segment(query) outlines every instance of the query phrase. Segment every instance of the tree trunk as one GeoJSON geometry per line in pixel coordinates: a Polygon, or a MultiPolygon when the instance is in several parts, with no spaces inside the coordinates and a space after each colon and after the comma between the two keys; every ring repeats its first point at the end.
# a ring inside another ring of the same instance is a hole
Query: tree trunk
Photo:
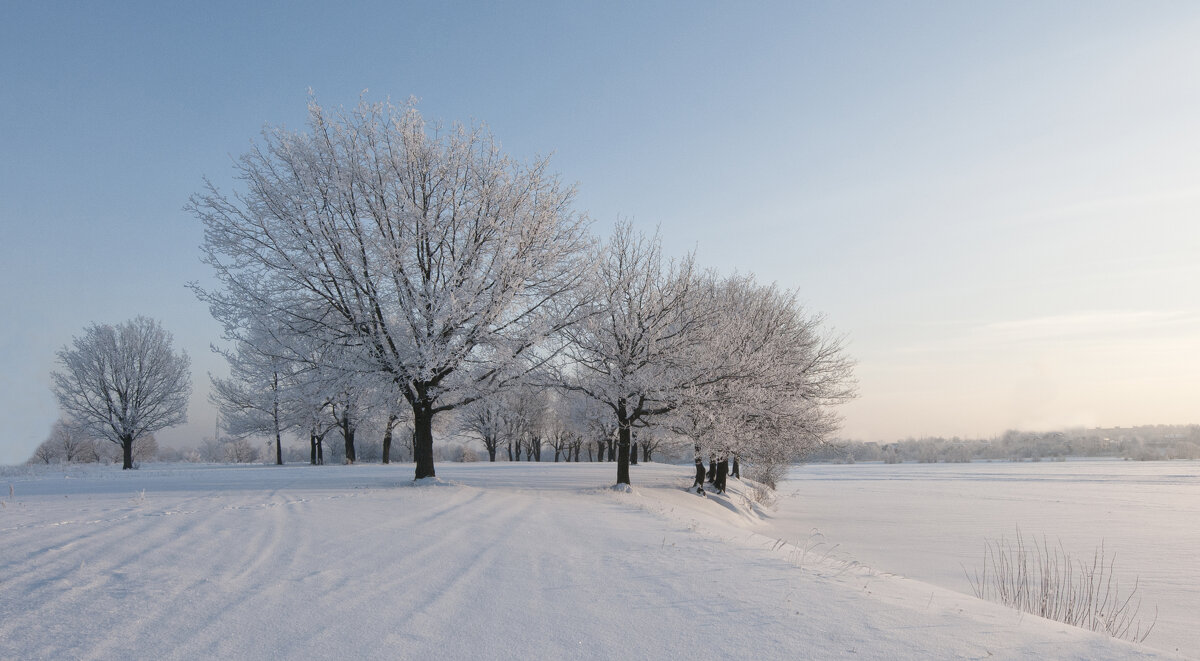
{"type": "Polygon", "coordinates": [[[630,421],[625,410],[626,402],[622,400],[618,404],[618,427],[617,484],[631,484],[629,475],[631,435],[630,421]]]}
{"type": "Polygon", "coordinates": [[[702,486],[705,480],[706,474],[701,449],[699,445],[694,445],[695,477],[693,487],[698,487],[702,492],[702,486]]]}
{"type": "Polygon", "coordinates": [[[310,464],[315,466],[317,463],[317,441],[315,433],[310,432],[310,464]]]}
{"type": "Polygon", "coordinates": [[[324,465],[323,452],[323,436],[318,436],[316,439],[317,463],[319,465],[324,465]]]}
{"type": "Polygon", "coordinates": [[[356,461],[356,457],[354,441],[355,439],[355,431],[350,423],[348,406],[341,418],[340,425],[342,429],[345,447],[345,462],[353,465],[356,461]]]}
{"type": "Polygon", "coordinates": [[[740,479],[740,470],[739,459],[735,454],[732,460],[731,476],[735,478],[740,479]]]}
{"type": "Polygon", "coordinates": [[[283,465],[281,442],[281,429],[280,425],[278,395],[279,390],[278,375],[276,371],[273,375],[273,383],[272,385],[274,397],[273,404],[273,421],[275,434],[276,448],[276,465],[283,465]]]}
{"type": "Polygon", "coordinates": [[[588,460],[590,462],[594,462],[593,457],[592,448],[590,443],[587,444],[588,460]]]}
{"type": "Polygon", "coordinates": [[[432,423],[433,415],[429,402],[419,400],[413,404],[414,418],[413,423],[414,427],[413,438],[414,445],[415,475],[414,479],[418,480],[428,477],[435,477],[433,450],[432,423]]]}
{"type": "Polygon", "coordinates": [[[729,465],[727,457],[723,457],[717,464],[716,475],[714,481],[714,487],[718,493],[724,493],[726,486],[729,465]]]}
{"type": "Polygon", "coordinates": [[[705,479],[709,482],[713,482],[715,480],[716,472],[716,465],[717,463],[715,455],[711,454],[709,456],[709,468],[705,479]]]}
{"type": "Polygon", "coordinates": [[[124,470],[133,468],[132,454],[132,447],[133,439],[131,436],[121,437],[121,443],[123,458],[123,464],[122,469],[124,470]]]}
{"type": "Polygon", "coordinates": [[[497,443],[493,442],[489,444],[485,444],[488,452],[489,458],[489,462],[496,462],[497,443]]]}
{"type": "Polygon", "coordinates": [[[393,433],[393,428],[397,419],[396,414],[390,414],[385,429],[382,446],[382,456],[381,460],[383,464],[390,464],[390,456],[393,433]]]}
{"type": "Polygon", "coordinates": [[[639,445],[637,441],[631,441],[630,464],[633,465],[638,465],[638,445],[639,445]]]}

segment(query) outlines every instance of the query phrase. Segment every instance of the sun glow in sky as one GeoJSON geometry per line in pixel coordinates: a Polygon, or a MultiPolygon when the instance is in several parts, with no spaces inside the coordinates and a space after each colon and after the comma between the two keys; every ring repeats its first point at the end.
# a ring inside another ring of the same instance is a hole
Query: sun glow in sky
{"type": "Polygon", "coordinates": [[[210,280],[199,260],[200,226],[181,208],[206,176],[228,189],[232,162],[267,124],[301,126],[309,87],[324,105],[353,105],[365,88],[368,99],[417,97],[428,118],[486,121],[511,155],[550,154],[564,180],[580,182],[577,202],[603,234],[619,216],[661,231],[667,248],[726,272],[738,269],[798,290],[803,301],[846,338],[857,365],[860,397],[844,408],[844,436],[878,441],[923,435],[987,436],[1012,428],[1200,422],[1200,38],[1200,5],[1180,2],[830,3],[600,3],[566,8],[554,3],[337,3],[73,4],[12,2],[0,22],[0,307],[0,425],[0,464],[25,461],[57,415],[48,384],[55,352],[90,322],[117,322],[142,314],[159,318],[194,359],[191,424],[159,435],[165,441],[194,446],[213,427],[206,372],[225,372],[209,349],[221,332],[184,283],[210,280]]]}

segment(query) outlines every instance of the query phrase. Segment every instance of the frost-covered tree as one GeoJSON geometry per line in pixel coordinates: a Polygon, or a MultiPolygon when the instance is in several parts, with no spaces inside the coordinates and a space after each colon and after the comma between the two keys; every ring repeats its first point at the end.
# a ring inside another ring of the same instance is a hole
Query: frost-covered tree
{"type": "Polygon", "coordinates": [[[558,395],[552,391],[547,391],[546,395],[548,400],[540,422],[541,430],[541,435],[545,443],[553,452],[553,462],[571,461],[577,437],[569,426],[567,414],[558,395]]]}
{"type": "Polygon", "coordinates": [[[617,484],[629,484],[631,429],[678,407],[689,391],[715,377],[708,366],[693,360],[714,314],[703,291],[709,286],[707,276],[697,272],[691,255],[677,261],[663,259],[659,237],[647,237],[633,229],[629,223],[620,223],[601,251],[593,278],[583,292],[583,302],[590,310],[581,323],[564,329],[567,363],[560,374],[561,387],[586,395],[610,410],[617,427],[617,484]]]}
{"type": "Polygon", "coordinates": [[[491,406],[495,407],[497,417],[499,437],[506,450],[508,461],[520,461],[523,454],[528,462],[540,454],[540,431],[538,425],[544,410],[544,402],[538,389],[526,385],[505,390],[499,397],[493,396],[491,406]]]}
{"type": "Polygon", "coordinates": [[[255,323],[236,344],[233,350],[214,349],[224,357],[230,368],[230,378],[211,377],[212,385],[210,400],[219,407],[226,433],[239,438],[251,435],[267,436],[274,439],[276,465],[283,465],[282,436],[289,426],[286,417],[284,400],[288,377],[294,369],[286,357],[288,350],[275,336],[271,329],[255,323]]]}
{"type": "Polygon", "coordinates": [[[460,410],[457,420],[457,429],[461,432],[474,436],[482,442],[488,455],[489,462],[495,462],[498,450],[508,441],[507,436],[509,420],[507,413],[508,403],[505,397],[498,395],[478,400],[460,410]]]}
{"type": "Polygon", "coordinates": [[[547,393],[543,390],[526,389],[520,392],[523,400],[519,409],[525,411],[517,416],[515,427],[521,431],[516,436],[525,454],[525,460],[540,462],[542,457],[542,452],[548,441],[551,428],[552,413],[550,409],[550,402],[547,398],[547,393]]]}
{"type": "Polygon", "coordinates": [[[226,463],[252,463],[257,461],[259,457],[257,449],[245,438],[227,438],[220,444],[221,454],[221,460],[226,463]]]}
{"type": "Polygon", "coordinates": [[[375,391],[377,402],[376,406],[384,415],[384,421],[382,427],[383,434],[381,441],[381,462],[388,465],[391,461],[392,449],[395,436],[397,430],[407,430],[407,435],[411,439],[412,435],[409,423],[410,416],[405,409],[406,403],[403,399],[397,397],[393,389],[386,387],[382,387],[375,391]]]}
{"type": "Polygon", "coordinates": [[[77,463],[85,463],[94,462],[98,460],[94,441],[70,424],[67,420],[60,419],[53,424],[49,436],[36,449],[28,463],[44,463],[48,464],[56,462],[77,463]]]}
{"type": "MultiPolygon", "coordinates": [[[[578,461],[587,429],[586,423],[577,417],[577,407],[582,403],[593,403],[569,391],[564,391],[552,388],[542,388],[532,392],[528,415],[527,436],[530,440],[534,440],[554,452],[554,461],[578,461]]],[[[535,449],[534,454],[540,461],[540,452],[535,449]]]]}
{"type": "Polygon", "coordinates": [[[135,462],[151,461],[157,458],[159,451],[159,446],[155,437],[151,434],[147,434],[139,437],[134,440],[132,448],[132,457],[135,462]]]}
{"type": "Polygon", "coordinates": [[[305,368],[310,401],[305,404],[306,409],[322,401],[334,427],[340,433],[342,440],[340,454],[344,462],[352,464],[358,462],[357,443],[358,430],[363,424],[369,422],[370,410],[391,412],[394,416],[399,401],[389,384],[378,379],[376,374],[346,369],[347,353],[346,349],[335,344],[316,344],[318,351],[309,352],[305,368]]]}
{"type": "Polygon", "coordinates": [[[191,390],[189,369],[190,361],[186,352],[173,353],[171,335],[152,319],[138,317],[118,325],[94,324],[57,353],[61,368],[52,373],[53,389],[62,410],[79,430],[90,436],[109,440],[122,448],[124,469],[133,468],[134,441],[162,429],[186,422],[187,405],[191,390]]]}
{"type": "MultiPolygon", "coordinates": [[[[53,425],[49,441],[54,443],[64,460],[69,463],[90,463],[98,460],[94,440],[75,428],[66,421],[61,419],[53,425]]],[[[135,442],[135,452],[137,447],[135,442]]]]}
{"type": "Polygon", "coordinates": [[[503,155],[489,134],[479,127],[428,125],[412,105],[360,104],[355,110],[330,113],[311,101],[307,132],[267,129],[258,145],[238,160],[235,168],[243,188],[231,196],[211,186],[191,199],[190,208],[205,226],[204,260],[214,268],[221,288],[199,292],[229,328],[252,314],[269,316],[275,326],[300,334],[314,334],[347,349],[345,369],[376,374],[412,407],[417,479],[434,475],[432,431],[434,415],[470,403],[510,383],[545,356],[536,356],[544,338],[572,321],[573,310],[555,302],[584,276],[584,253],[590,245],[585,220],[571,210],[572,188],[560,184],[544,159],[522,165],[503,155]]]}
{"type": "Polygon", "coordinates": [[[581,450],[586,447],[589,461],[616,461],[616,451],[617,421],[611,409],[591,398],[579,392],[566,390],[561,404],[564,408],[565,421],[570,430],[578,437],[581,450]],[[595,455],[592,454],[593,444],[595,448],[595,455]]]}
{"type": "Polygon", "coordinates": [[[362,423],[365,416],[364,404],[370,395],[364,391],[364,385],[361,381],[351,380],[346,385],[330,402],[330,412],[333,417],[335,424],[342,434],[345,462],[351,464],[357,462],[357,454],[355,441],[358,428],[362,423]]]}
{"type": "Polygon", "coordinates": [[[32,464],[44,464],[49,465],[63,460],[60,450],[52,439],[47,439],[37,446],[27,463],[32,464]]]}
{"type": "Polygon", "coordinates": [[[712,307],[719,311],[692,360],[710,365],[714,374],[722,375],[697,386],[672,416],[672,430],[695,441],[698,487],[702,476],[701,458],[706,454],[716,458],[715,487],[723,491],[729,458],[746,460],[760,467],[786,465],[819,443],[835,430],[839,421],[832,408],[854,396],[851,361],[845,356],[840,338],[830,337],[821,329],[822,317],[807,313],[797,301],[795,293],[757,283],[752,276],[736,275],[723,279],[713,291],[712,307]]]}
{"type": "Polygon", "coordinates": [[[324,441],[329,432],[338,427],[338,421],[332,413],[333,400],[344,390],[344,381],[355,375],[336,367],[334,355],[341,351],[339,347],[312,338],[298,337],[289,342],[289,360],[286,364],[289,370],[285,381],[287,385],[283,396],[284,410],[283,419],[287,421],[288,426],[308,438],[311,465],[324,465],[324,441]]]}
{"type": "Polygon", "coordinates": [[[652,429],[647,429],[639,434],[638,442],[639,448],[642,454],[642,461],[647,462],[652,461],[655,453],[665,446],[666,438],[661,433],[657,433],[652,429]]]}

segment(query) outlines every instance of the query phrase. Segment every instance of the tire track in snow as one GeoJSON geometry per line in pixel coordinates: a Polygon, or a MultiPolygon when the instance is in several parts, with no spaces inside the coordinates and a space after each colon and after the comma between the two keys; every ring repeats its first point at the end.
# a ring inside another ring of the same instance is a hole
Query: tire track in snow
{"type": "MultiPolygon", "coordinates": [[[[144,649],[125,648],[129,640],[156,641],[156,631],[169,630],[178,632],[180,638],[154,651],[153,658],[196,658],[207,655],[200,651],[186,655],[183,650],[195,647],[190,641],[201,640],[211,647],[211,637],[226,635],[230,629],[226,616],[229,605],[254,592],[271,565],[287,567],[303,549],[288,538],[288,529],[303,530],[294,507],[305,503],[277,492],[248,495],[242,501],[215,507],[185,530],[179,530],[179,539],[155,552],[160,555],[149,562],[154,565],[170,567],[171,571],[160,579],[172,585],[169,595],[154,610],[129,623],[119,635],[112,637],[113,646],[98,648],[95,658],[121,656],[132,653],[145,656],[144,649]]],[[[252,614],[247,621],[257,621],[262,614],[252,614]]]]}
{"type": "Polygon", "coordinates": [[[400,554],[433,563],[451,551],[448,541],[405,548],[405,539],[411,544],[416,526],[452,510],[467,511],[486,501],[478,490],[434,488],[435,493],[421,494],[422,489],[374,489],[349,499],[342,494],[311,498],[288,508],[238,508],[240,530],[248,526],[262,527],[240,555],[255,555],[244,563],[230,558],[215,568],[208,579],[192,591],[182,615],[146,625],[146,632],[164,628],[184,630],[172,649],[161,651],[161,658],[293,656],[331,658],[345,656],[338,643],[359,630],[374,631],[391,621],[390,612],[379,605],[393,601],[404,578],[388,571],[400,554]],[[434,506],[432,510],[413,508],[417,501],[434,506]],[[405,510],[397,511],[397,500],[404,501],[405,510]],[[327,522],[326,526],[314,525],[313,520],[327,522]]]}
{"type": "MultiPolygon", "coordinates": [[[[86,657],[84,650],[96,642],[92,637],[96,632],[121,629],[123,620],[138,615],[151,596],[162,591],[139,562],[154,548],[167,548],[173,543],[186,543],[188,517],[171,517],[173,525],[163,525],[164,517],[154,515],[164,511],[153,509],[153,504],[145,504],[116,517],[105,517],[102,524],[54,528],[63,535],[76,534],[64,545],[58,536],[52,546],[57,552],[28,548],[23,572],[8,582],[0,593],[0,611],[6,615],[0,622],[0,641],[33,640],[42,657],[86,657]],[[32,613],[73,614],[83,619],[83,626],[64,626],[60,616],[30,617],[32,613]],[[13,605],[4,595],[21,594],[23,602],[15,605],[19,611],[13,616],[13,605]]],[[[21,537],[22,541],[34,541],[40,538],[40,532],[21,537]]],[[[7,657],[0,646],[0,657],[7,657]]]]}

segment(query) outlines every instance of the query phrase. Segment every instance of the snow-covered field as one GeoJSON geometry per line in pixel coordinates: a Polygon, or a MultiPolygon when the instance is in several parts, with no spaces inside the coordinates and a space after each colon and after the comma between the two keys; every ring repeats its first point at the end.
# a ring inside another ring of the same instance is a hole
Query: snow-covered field
{"type": "MultiPolygon", "coordinates": [[[[779,510],[765,520],[749,505],[736,481],[728,496],[704,499],[684,491],[691,468],[650,464],[633,469],[634,493],[612,491],[612,464],[442,464],[437,471],[449,483],[412,485],[410,466],[148,466],[134,472],[99,466],[61,470],[0,469],[0,658],[192,659],[333,658],[556,659],[589,658],[920,659],[940,658],[1081,659],[1174,658],[1170,655],[1022,614],[948,589],[855,565],[842,556],[806,548],[807,532],[795,545],[779,543],[777,531],[805,525],[795,505],[811,514],[848,495],[835,468],[805,469],[786,489],[812,492],[783,499],[779,510]]],[[[858,511],[871,517],[846,526],[865,534],[880,520],[899,525],[910,510],[900,501],[897,512],[858,511]]],[[[929,485],[919,479],[911,485],[919,494],[929,485]]],[[[926,535],[925,522],[910,534],[926,535]]]]}
{"type": "Polygon", "coordinates": [[[971,592],[964,568],[974,571],[983,567],[984,538],[1012,537],[1019,526],[1023,537],[1044,537],[1052,544],[1060,543],[1074,558],[1090,560],[1099,545],[1114,562],[1123,590],[1139,580],[1143,619],[1153,619],[1157,605],[1157,625],[1144,644],[1200,658],[1200,462],[1131,462],[1116,460],[1084,460],[1080,461],[1024,463],[814,465],[793,469],[789,480],[780,485],[780,506],[761,532],[792,540],[809,538],[813,530],[821,531],[827,544],[838,544],[838,552],[883,572],[891,572],[958,591],[971,592]]]}

